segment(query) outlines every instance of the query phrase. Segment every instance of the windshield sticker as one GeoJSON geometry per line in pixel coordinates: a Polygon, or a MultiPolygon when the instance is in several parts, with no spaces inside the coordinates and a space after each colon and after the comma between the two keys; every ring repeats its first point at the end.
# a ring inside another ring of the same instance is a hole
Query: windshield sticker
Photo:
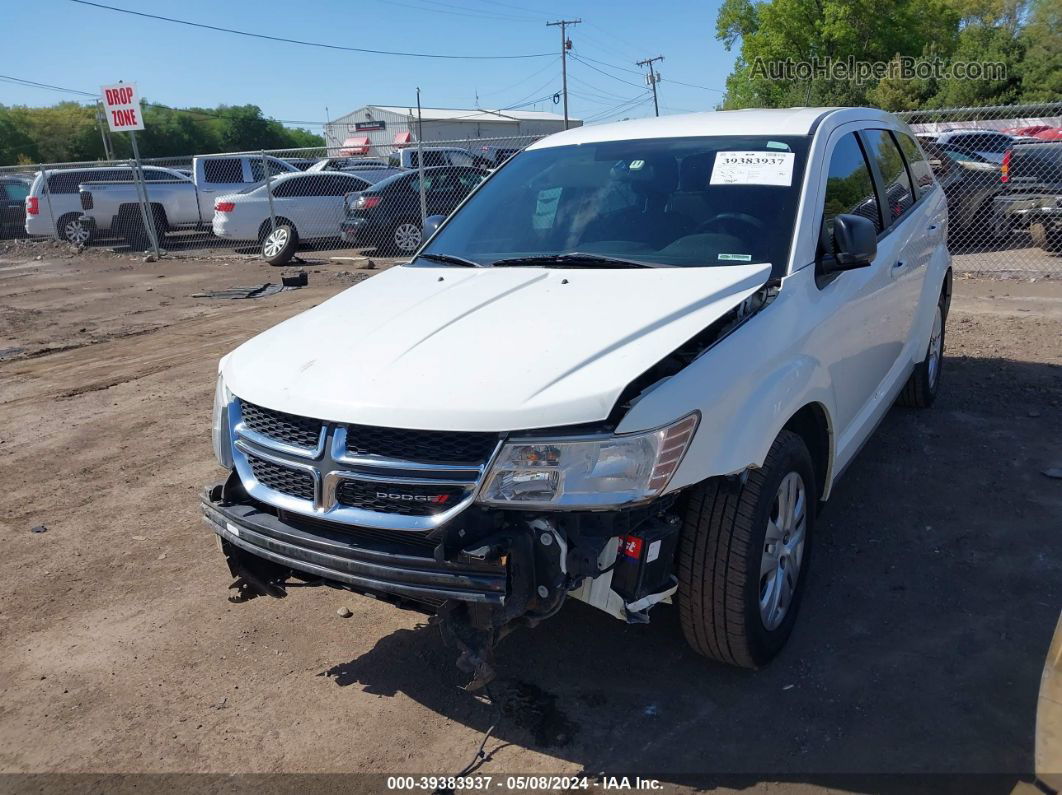
{"type": "Polygon", "coordinates": [[[547,230],[553,227],[558,208],[558,204],[563,188],[556,187],[538,191],[535,213],[532,218],[532,227],[537,230],[547,230]]]}
{"type": "Polygon", "coordinates": [[[778,149],[788,151],[790,151],[790,147],[786,143],[774,141],[768,141],[766,145],[767,149],[778,149]]]}
{"type": "Polygon", "coordinates": [[[796,153],[787,152],[740,151],[717,151],[709,185],[754,185],[791,186],[796,153]]]}
{"type": "Polygon", "coordinates": [[[751,262],[752,256],[747,254],[720,253],[717,257],[718,260],[723,261],[728,261],[751,262]]]}

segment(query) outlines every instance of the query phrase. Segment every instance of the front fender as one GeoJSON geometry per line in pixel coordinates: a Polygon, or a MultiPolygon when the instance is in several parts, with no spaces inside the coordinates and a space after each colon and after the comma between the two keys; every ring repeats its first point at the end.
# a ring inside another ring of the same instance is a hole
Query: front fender
{"type": "MultiPolygon", "coordinates": [[[[831,429],[835,399],[827,371],[818,359],[801,352],[801,341],[777,332],[786,326],[786,313],[796,305],[780,297],[769,307],[695,361],[634,404],[616,430],[621,433],[664,425],[696,408],[701,412],[701,422],[692,444],[670,484],[669,491],[700,482],[710,477],[733,474],[762,465],[777,435],[800,409],[809,404],[820,404],[831,429]]],[[[833,436],[831,431],[829,460],[825,487],[826,493],[832,478],[833,436]]]]}

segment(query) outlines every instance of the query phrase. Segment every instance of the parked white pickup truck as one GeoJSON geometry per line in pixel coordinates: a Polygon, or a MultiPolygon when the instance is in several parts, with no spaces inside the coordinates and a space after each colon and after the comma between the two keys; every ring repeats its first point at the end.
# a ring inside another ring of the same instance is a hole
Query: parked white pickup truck
{"type": "Polygon", "coordinates": [[[220,362],[213,422],[214,450],[228,477],[206,490],[201,505],[240,589],[280,596],[288,579],[324,582],[437,614],[477,687],[491,677],[491,647],[511,627],[540,623],[575,597],[627,622],[645,622],[656,604],[675,601],[685,638],[701,654],[737,666],[759,668],[780,651],[791,633],[808,577],[817,514],[842,473],[894,402],[927,408],[938,393],[951,284],[945,197],[907,126],[878,109],[799,109],[691,114],[576,128],[536,142],[483,182],[405,265],[392,268],[242,344],[220,362]]]}
{"type": "MultiPolygon", "coordinates": [[[[246,154],[199,156],[194,158],[191,180],[169,170],[166,175],[156,174],[145,182],[157,235],[160,241],[167,231],[188,228],[211,229],[216,196],[246,190],[264,183],[267,166],[270,177],[287,172],[301,173],[293,165],[273,157],[246,154]]],[[[80,184],[80,200],[83,213],[79,221],[94,230],[114,230],[136,248],[145,247],[149,241],[138,202],[136,185],[128,181],[103,181],[87,181],[80,184]]]]}

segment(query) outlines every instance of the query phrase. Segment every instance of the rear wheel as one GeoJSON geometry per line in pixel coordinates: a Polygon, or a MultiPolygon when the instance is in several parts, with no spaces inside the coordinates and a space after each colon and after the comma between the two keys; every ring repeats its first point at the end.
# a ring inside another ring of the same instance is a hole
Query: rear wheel
{"type": "Polygon", "coordinates": [[[1037,222],[1030,225],[1029,229],[1032,240],[1035,245],[1045,251],[1054,253],[1062,252],[1062,228],[1037,222]]]}
{"type": "Polygon", "coordinates": [[[70,243],[76,245],[82,246],[86,244],[92,239],[94,230],[92,226],[86,222],[80,220],[79,215],[71,213],[61,217],[58,224],[58,229],[60,237],[70,243]]]}
{"type": "Polygon", "coordinates": [[[785,645],[795,622],[809,566],[817,490],[811,457],[800,435],[784,429],[774,441],[762,468],[751,470],[741,485],[715,478],[696,487],[689,498],[679,549],[678,600],[682,630],[690,646],[699,653],[728,664],[755,669],[769,662],[785,645]]]}
{"type": "Polygon", "coordinates": [[[389,248],[400,255],[412,254],[419,248],[422,238],[422,231],[419,223],[408,219],[398,222],[392,229],[389,242],[389,248]]]}
{"type": "Polygon", "coordinates": [[[298,243],[298,236],[294,226],[288,222],[278,220],[276,226],[263,239],[261,247],[261,254],[264,260],[272,265],[283,265],[290,261],[296,250],[298,243]]]}
{"type": "Polygon", "coordinates": [[[937,396],[942,368],[945,330],[945,297],[942,292],[935,310],[931,334],[925,358],[914,369],[898,398],[898,403],[902,406],[918,408],[928,408],[933,404],[937,396]]]}

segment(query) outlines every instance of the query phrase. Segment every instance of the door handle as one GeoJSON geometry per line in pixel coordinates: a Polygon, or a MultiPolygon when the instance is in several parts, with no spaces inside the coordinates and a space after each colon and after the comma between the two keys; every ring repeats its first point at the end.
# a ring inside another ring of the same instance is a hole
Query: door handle
{"type": "Polygon", "coordinates": [[[939,228],[937,224],[932,224],[928,226],[927,231],[931,231],[929,232],[935,231],[939,228]]]}

